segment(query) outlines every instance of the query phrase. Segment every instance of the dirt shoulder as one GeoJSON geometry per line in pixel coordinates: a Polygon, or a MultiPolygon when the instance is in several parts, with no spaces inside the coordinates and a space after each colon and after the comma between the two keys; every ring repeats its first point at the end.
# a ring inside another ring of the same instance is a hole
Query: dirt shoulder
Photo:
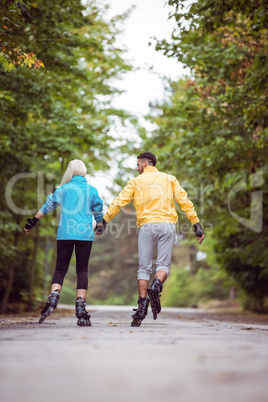
{"type": "MultiPolygon", "coordinates": [[[[229,309],[201,309],[173,308],[163,308],[163,312],[168,316],[170,314],[174,318],[179,319],[203,321],[204,320],[208,320],[220,322],[226,322],[249,325],[268,325],[268,314],[260,314],[238,310],[229,309]]],[[[27,325],[28,322],[30,325],[37,324],[40,317],[39,309],[38,311],[30,313],[10,314],[0,315],[0,325],[5,326],[17,324],[27,325]]],[[[90,313],[101,311],[106,309],[112,313],[114,311],[129,311],[130,316],[132,313],[132,306],[96,306],[92,305],[87,307],[90,313]]],[[[62,305],[57,308],[53,313],[53,318],[57,320],[61,318],[74,316],[74,310],[72,306],[62,305]]]]}

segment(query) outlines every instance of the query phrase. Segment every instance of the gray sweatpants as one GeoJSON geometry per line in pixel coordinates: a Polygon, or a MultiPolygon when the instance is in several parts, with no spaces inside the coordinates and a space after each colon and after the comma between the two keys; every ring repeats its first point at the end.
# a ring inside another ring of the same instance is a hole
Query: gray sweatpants
{"type": "Polygon", "coordinates": [[[163,270],[169,275],[170,268],[173,248],[175,240],[176,227],[174,223],[160,222],[155,223],[149,223],[142,226],[139,231],[138,242],[139,265],[138,274],[138,280],[149,280],[152,272],[153,249],[157,246],[157,250],[156,271],[163,270]]]}

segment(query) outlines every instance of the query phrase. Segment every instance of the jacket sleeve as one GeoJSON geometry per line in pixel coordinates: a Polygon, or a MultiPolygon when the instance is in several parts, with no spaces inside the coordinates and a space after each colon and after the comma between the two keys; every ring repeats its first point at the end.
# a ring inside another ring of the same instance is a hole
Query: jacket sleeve
{"type": "Polygon", "coordinates": [[[46,202],[45,203],[41,208],[41,211],[44,215],[56,209],[61,203],[61,193],[60,186],[54,193],[49,195],[46,202]]]}
{"type": "Polygon", "coordinates": [[[103,216],[103,202],[99,196],[98,192],[95,188],[95,191],[92,198],[91,208],[94,216],[94,218],[98,224],[99,223],[102,222],[103,216]]]}
{"type": "Polygon", "coordinates": [[[123,207],[133,200],[135,189],[135,183],[133,179],[132,179],[125,187],[119,195],[113,200],[104,217],[105,222],[110,222],[120,210],[123,207]]]}
{"type": "Polygon", "coordinates": [[[174,180],[172,181],[174,198],[177,201],[181,208],[181,210],[185,212],[187,217],[190,221],[192,225],[199,222],[196,211],[195,211],[193,203],[187,198],[187,193],[181,186],[178,180],[174,177],[174,180]]]}

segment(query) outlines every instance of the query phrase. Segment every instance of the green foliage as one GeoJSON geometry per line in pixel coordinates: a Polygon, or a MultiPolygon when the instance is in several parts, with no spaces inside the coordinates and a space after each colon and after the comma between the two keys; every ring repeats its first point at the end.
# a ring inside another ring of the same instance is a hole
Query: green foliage
{"type": "Polygon", "coordinates": [[[167,170],[174,174],[181,180],[186,180],[185,187],[199,194],[199,199],[195,201],[199,217],[204,224],[210,223],[213,228],[215,261],[226,271],[252,302],[248,303],[257,310],[262,310],[265,299],[268,295],[267,254],[265,250],[268,234],[268,208],[267,201],[264,197],[258,207],[253,205],[252,197],[256,191],[267,192],[267,128],[268,124],[267,103],[268,76],[267,11],[265,1],[255,2],[228,1],[224,2],[213,2],[209,0],[199,0],[183,10],[186,2],[170,0],[169,4],[175,6],[173,16],[176,20],[179,28],[173,32],[171,43],[165,41],[157,42],[156,49],[162,51],[169,57],[173,57],[190,69],[190,77],[171,83],[169,100],[161,105],[155,105],[153,115],[148,118],[159,126],[149,138],[144,136],[144,143],[147,149],[155,149],[158,155],[162,170],[167,170]],[[247,227],[231,216],[231,212],[247,219],[252,218],[251,227],[247,227]],[[242,183],[242,188],[231,197],[231,191],[242,183]],[[262,214],[259,225],[254,226],[254,221],[262,214]]]}
{"type": "Polygon", "coordinates": [[[171,307],[190,307],[198,302],[197,296],[192,294],[192,293],[189,289],[191,279],[191,275],[187,272],[183,270],[173,270],[173,272],[165,286],[161,300],[164,306],[171,307]]]}
{"type": "Polygon", "coordinates": [[[219,266],[211,260],[212,255],[210,251],[212,250],[214,240],[208,235],[206,238],[206,243],[205,247],[200,246],[196,247],[193,239],[185,240],[176,246],[174,250],[170,276],[165,283],[163,293],[161,300],[163,306],[174,307],[188,307],[197,306],[202,302],[206,302],[213,299],[224,300],[228,300],[229,287],[233,285],[227,277],[220,270],[219,266]],[[207,257],[200,261],[197,258],[197,253],[202,250],[206,252],[207,257]]]}
{"type": "Polygon", "coordinates": [[[18,36],[19,32],[23,29],[26,21],[31,23],[31,14],[30,16],[31,3],[27,1],[16,2],[15,0],[4,0],[0,5],[0,65],[6,73],[14,70],[16,65],[27,65],[30,69],[33,65],[35,69],[37,68],[44,67],[43,62],[37,58],[34,52],[26,53],[21,50],[23,43],[18,36]]]}
{"type": "MultiPolygon", "coordinates": [[[[40,287],[38,270],[43,270],[43,260],[39,261],[35,252],[35,245],[49,236],[55,237],[56,221],[56,214],[50,216],[38,224],[40,230],[39,238],[31,235],[25,238],[22,229],[28,216],[32,216],[43,203],[47,195],[55,190],[69,161],[76,158],[81,159],[86,163],[89,175],[98,169],[107,170],[111,156],[111,145],[115,139],[108,133],[115,118],[123,123],[131,117],[123,111],[112,108],[111,103],[114,95],[119,92],[111,83],[112,79],[118,78],[132,68],[123,60],[123,50],[116,46],[115,41],[119,33],[117,26],[119,19],[105,22],[105,9],[96,5],[94,1],[80,3],[74,0],[57,2],[40,0],[28,4],[30,19],[23,19],[17,30],[13,30],[9,38],[14,38],[13,48],[18,42],[21,49],[30,57],[23,61],[30,66],[35,66],[36,60],[34,55],[38,55],[46,68],[38,69],[29,69],[19,65],[11,72],[5,65],[0,68],[1,79],[0,86],[0,122],[1,188],[7,190],[2,192],[0,199],[1,210],[6,211],[0,216],[1,222],[2,253],[1,260],[1,275],[5,278],[0,293],[4,298],[11,290],[11,300],[21,293],[30,295],[34,293],[31,283],[40,287]],[[23,269],[24,276],[34,277],[12,288],[23,269]],[[36,259],[36,271],[31,267],[36,259]],[[24,177],[15,176],[22,173],[24,177]],[[13,202],[17,208],[12,207],[13,202]]],[[[17,19],[18,9],[15,3],[9,2],[9,8],[2,7],[3,13],[13,12],[17,19]]],[[[124,145],[131,144],[127,139],[124,145]]]]}
{"type": "Polygon", "coordinates": [[[137,280],[138,258],[137,242],[138,236],[135,212],[132,205],[127,205],[107,226],[107,228],[103,235],[95,239],[89,266],[89,282],[88,301],[92,304],[136,304],[137,298],[137,280]]]}

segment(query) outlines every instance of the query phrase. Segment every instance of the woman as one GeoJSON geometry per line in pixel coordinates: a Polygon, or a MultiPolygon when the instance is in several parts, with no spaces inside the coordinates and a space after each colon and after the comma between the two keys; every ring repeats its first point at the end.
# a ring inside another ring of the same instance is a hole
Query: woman
{"type": "Polygon", "coordinates": [[[53,194],[49,195],[46,202],[32,219],[28,218],[24,230],[29,233],[35,225],[44,215],[61,206],[61,212],[59,224],[57,232],[57,257],[56,268],[52,280],[51,292],[49,295],[47,303],[41,312],[40,324],[46,319],[57,306],[64,278],[68,269],[73,250],[75,247],[76,261],[77,283],[76,314],[78,320],[76,325],[83,326],[91,326],[90,316],[86,310],[86,295],[88,284],[88,263],[94,237],[92,222],[93,214],[97,224],[95,230],[97,234],[101,234],[105,229],[105,223],[103,223],[103,203],[98,194],[97,189],[88,184],[85,177],[87,172],[86,166],[82,161],[75,159],[70,162],[62,179],[61,184],[53,194]]]}

